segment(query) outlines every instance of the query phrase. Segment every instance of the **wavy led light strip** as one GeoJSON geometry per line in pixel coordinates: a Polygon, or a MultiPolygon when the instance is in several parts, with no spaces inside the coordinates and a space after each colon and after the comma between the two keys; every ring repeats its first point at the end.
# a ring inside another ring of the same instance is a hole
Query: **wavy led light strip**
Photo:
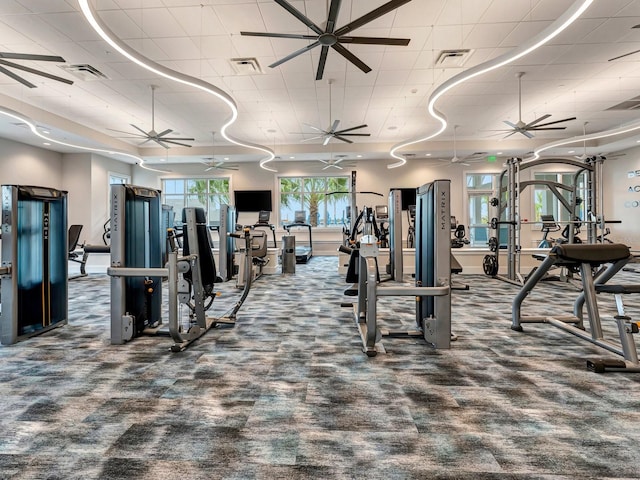
{"type": "Polygon", "coordinates": [[[235,122],[238,116],[237,106],[232,97],[223,90],[205,81],[168,68],[142,55],[124,43],[119,41],[117,37],[95,13],[88,0],[77,0],[84,16],[91,26],[104,40],[121,54],[143,68],[167,79],[199,89],[213,95],[224,102],[231,111],[231,118],[221,127],[220,134],[228,141],[236,145],[264,152],[268,157],[260,162],[261,168],[274,172],[278,171],[265,165],[276,157],[274,152],[270,149],[261,145],[241,141],[232,137],[226,132],[227,128],[235,122]]]}
{"type": "Polygon", "coordinates": [[[429,140],[441,134],[447,128],[447,121],[445,116],[435,108],[435,103],[445,93],[460,84],[470,79],[506,65],[530,53],[555,37],[570,25],[592,4],[594,0],[577,0],[567,11],[540,33],[522,45],[508,52],[493,59],[470,68],[458,74],[441,84],[430,96],[428,104],[428,113],[441,123],[441,128],[434,133],[427,136],[397,144],[390,150],[390,155],[400,161],[386,166],[390,169],[406,165],[406,159],[396,154],[399,149],[421,142],[429,140]]]}
{"type": "Polygon", "coordinates": [[[582,136],[578,136],[563,140],[556,141],[541,146],[534,150],[534,155],[526,160],[535,160],[539,158],[541,153],[547,150],[554,148],[579,142],[583,142],[625,134],[636,130],[640,130],[640,121],[639,121],[613,129],[582,136]]]}
{"type": "Polygon", "coordinates": [[[167,170],[155,169],[146,165],[144,161],[141,157],[122,151],[111,149],[103,149],[79,145],[55,139],[44,134],[38,130],[35,122],[28,117],[16,111],[0,106],[0,114],[7,116],[25,124],[28,126],[32,133],[46,141],[64,146],[97,153],[102,153],[110,155],[119,155],[133,159],[139,166],[148,170],[167,173],[167,170]]]}

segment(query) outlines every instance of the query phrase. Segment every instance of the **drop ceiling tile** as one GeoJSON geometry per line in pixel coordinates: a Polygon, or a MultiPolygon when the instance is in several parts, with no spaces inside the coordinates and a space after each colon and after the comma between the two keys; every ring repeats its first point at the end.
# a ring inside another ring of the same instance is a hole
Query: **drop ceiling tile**
{"type": "Polygon", "coordinates": [[[217,16],[224,27],[227,33],[237,35],[242,31],[255,31],[259,32],[264,31],[264,22],[257,4],[242,4],[242,14],[238,16],[238,7],[234,5],[216,5],[214,8],[217,16]]]}

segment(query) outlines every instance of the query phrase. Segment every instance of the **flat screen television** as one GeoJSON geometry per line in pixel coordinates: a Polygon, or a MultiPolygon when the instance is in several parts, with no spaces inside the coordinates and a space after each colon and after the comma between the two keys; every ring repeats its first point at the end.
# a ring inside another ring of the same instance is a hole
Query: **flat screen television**
{"type": "Polygon", "coordinates": [[[234,199],[235,207],[237,212],[251,212],[272,211],[272,192],[269,190],[243,190],[241,191],[234,191],[234,199]]]}

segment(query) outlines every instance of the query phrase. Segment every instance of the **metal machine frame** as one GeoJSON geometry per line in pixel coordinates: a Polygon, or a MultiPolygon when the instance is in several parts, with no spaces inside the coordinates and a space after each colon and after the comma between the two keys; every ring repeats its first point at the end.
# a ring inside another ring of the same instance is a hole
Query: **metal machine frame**
{"type": "MultiPolygon", "coordinates": [[[[220,324],[233,324],[237,313],[248,295],[251,283],[247,281],[241,298],[226,316],[220,318],[206,317],[207,300],[201,276],[200,259],[203,255],[212,255],[212,251],[201,253],[198,246],[196,212],[194,207],[185,209],[186,220],[183,234],[188,237],[191,255],[181,257],[175,252],[170,252],[166,266],[159,267],[152,257],[154,252],[160,251],[165,240],[159,228],[154,228],[160,217],[160,210],[152,205],[145,209],[145,218],[143,222],[136,222],[135,228],[144,235],[143,259],[146,266],[130,266],[131,263],[141,263],[139,259],[126,259],[127,217],[127,191],[141,198],[159,199],[154,205],[159,205],[160,191],[131,185],[112,185],[112,211],[111,266],[106,273],[111,276],[111,344],[122,344],[141,334],[158,334],[162,323],[160,308],[162,283],[158,280],[162,277],[167,277],[169,310],[169,333],[174,342],[171,351],[181,351],[210,329],[220,324]],[[145,283],[157,278],[149,288],[153,292],[143,292],[146,298],[145,313],[149,315],[147,327],[141,330],[139,322],[127,308],[127,298],[138,293],[127,286],[128,278],[143,279],[145,283]],[[190,309],[189,321],[185,326],[180,318],[179,303],[188,305],[190,309]],[[190,271],[190,281],[179,277],[190,271]]],[[[241,233],[232,235],[238,238],[244,238],[249,245],[249,228],[241,233]]],[[[209,292],[212,301],[215,296],[215,292],[209,292]]],[[[245,268],[251,268],[251,263],[246,263],[245,268]]]]}
{"type": "Polygon", "coordinates": [[[67,192],[47,187],[2,185],[2,264],[0,268],[2,299],[2,307],[0,317],[0,339],[2,344],[12,344],[68,323],[68,241],[67,218],[67,192]],[[20,205],[25,201],[42,203],[41,209],[20,205]]]}
{"type": "Polygon", "coordinates": [[[374,356],[379,352],[385,351],[380,341],[383,336],[422,336],[433,348],[450,348],[451,334],[450,207],[450,180],[437,180],[419,188],[417,193],[416,218],[417,245],[416,252],[416,271],[415,286],[383,286],[378,284],[376,261],[378,250],[375,236],[369,235],[361,238],[358,283],[358,301],[354,308],[356,323],[361,337],[363,351],[369,356],[374,356]],[[377,300],[378,296],[416,296],[416,331],[394,332],[380,329],[377,322],[377,300]]]}

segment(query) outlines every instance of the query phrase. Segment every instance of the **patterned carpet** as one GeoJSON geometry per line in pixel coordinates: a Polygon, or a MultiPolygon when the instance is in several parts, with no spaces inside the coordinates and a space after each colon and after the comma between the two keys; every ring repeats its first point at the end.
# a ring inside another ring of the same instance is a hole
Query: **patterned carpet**
{"type": "MultiPolygon", "coordinates": [[[[586,371],[584,358],[616,356],[547,325],[526,325],[524,334],[510,330],[510,303],[518,287],[481,276],[460,277],[472,290],[454,292],[452,324],[459,338],[448,351],[433,351],[420,339],[384,339],[386,353],[370,359],[362,353],[351,309],[339,305],[355,298],[342,296],[345,286],[334,257],[315,257],[306,265],[297,265],[295,275],[264,277],[257,281],[233,329],[212,330],[183,353],[169,353],[169,338],[139,338],[124,346],[109,345],[109,279],[101,274],[70,281],[70,325],[12,346],[0,346],[0,479],[331,479],[513,479],[640,478],[640,376],[631,374],[597,374],[586,371]]],[[[570,312],[574,287],[551,281],[534,290],[523,312],[570,312]]],[[[414,307],[410,296],[380,301],[380,323],[394,328],[400,323],[413,327],[414,307]]],[[[231,282],[220,286],[222,294],[212,308],[219,316],[240,295],[231,282]]],[[[613,298],[600,297],[604,314],[614,314],[613,298]]],[[[637,274],[625,273],[628,283],[638,280],[637,274]]],[[[637,306],[628,312],[640,319],[637,306]]]]}

